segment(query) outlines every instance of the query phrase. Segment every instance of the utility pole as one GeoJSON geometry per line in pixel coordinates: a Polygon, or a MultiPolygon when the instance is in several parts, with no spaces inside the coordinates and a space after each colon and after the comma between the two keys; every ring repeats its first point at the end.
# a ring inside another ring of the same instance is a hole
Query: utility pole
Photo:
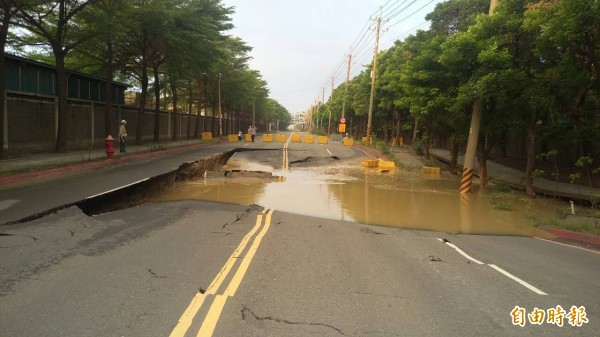
{"type": "Polygon", "coordinates": [[[352,55],[351,52],[348,56],[348,62],[347,69],[346,80],[345,84],[343,101],[342,114],[342,118],[345,118],[345,110],[347,94],[349,80],[350,76],[350,72],[352,55]]]}
{"type": "MultiPolygon", "coordinates": [[[[328,136],[330,139],[331,135],[331,126],[332,110],[330,106],[329,111],[328,130],[328,136]]],[[[330,100],[332,101],[333,100],[334,82],[335,76],[332,76],[332,79],[331,84],[332,88],[330,100]]]]}
{"type": "Polygon", "coordinates": [[[331,94],[330,99],[333,99],[334,86],[334,82],[335,76],[336,75],[332,76],[331,85],[331,94]]]}
{"type": "MultiPolygon", "coordinates": [[[[460,193],[463,194],[469,193],[471,190],[474,171],[474,167],[480,128],[481,116],[483,105],[482,98],[480,97],[475,100],[472,108],[473,112],[470,127],[467,147],[465,155],[463,172],[461,180],[460,193]]],[[[489,14],[492,15],[495,7],[499,0],[491,0],[490,5],[489,14]]]]}
{"type": "Polygon", "coordinates": [[[256,124],[255,119],[256,115],[255,104],[255,100],[257,99],[253,98],[252,113],[252,127],[255,127],[256,124]]]}
{"type": "Polygon", "coordinates": [[[372,120],[374,100],[374,93],[376,80],[377,70],[377,64],[378,54],[379,42],[381,23],[381,16],[377,17],[376,40],[373,61],[373,65],[371,77],[371,87],[369,109],[368,113],[367,130],[367,145],[370,145],[372,142],[372,120]]]}

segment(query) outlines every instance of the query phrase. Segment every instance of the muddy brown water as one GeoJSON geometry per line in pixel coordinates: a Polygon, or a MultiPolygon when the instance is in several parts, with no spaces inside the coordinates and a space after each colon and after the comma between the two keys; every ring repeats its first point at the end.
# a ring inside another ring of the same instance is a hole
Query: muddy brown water
{"type": "Polygon", "coordinates": [[[213,175],[179,183],[163,193],[156,201],[197,200],[241,204],[257,204],[267,208],[298,214],[406,229],[432,230],[450,233],[512,235],[552,237],[547,233],[534,227],[533,218],[546,219],[557,216],[557,204],[547,200],[531,200],[516,192],[500,192],[493,189],[480,190],[474,185],[474,192],[463,198],[458,192],[459,177],[447,174],[435,176],[399,169],[384,173],[354,165],[310,168],[294,168],[284,171],[273,170],[270,166],[231,159],[224,168],[271,172],[282,179],[264,179],[253,177],[228,178],[220,175],[213,175]]]}

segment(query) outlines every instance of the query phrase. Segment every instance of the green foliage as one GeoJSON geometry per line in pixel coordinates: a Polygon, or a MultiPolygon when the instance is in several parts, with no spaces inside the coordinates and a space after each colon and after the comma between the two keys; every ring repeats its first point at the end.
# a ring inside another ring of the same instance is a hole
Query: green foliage
{"type": "Polygon", "coordinates": [[[422,141],[422,140],[419,139],[414,142],[412,146],[413,149],[417,155],[423,155],[424,153],[424,145],[422,141]]]}
{"type": "Polygon", "coordinates": [[[581,180],[582,176],[581,177],[581,173],[573,173],[569,175],[569,179],[571,183],[575,183],[581,180]]]}
{"type": "Polygon", "coordinates": [[[534,169],[533,174],[532,172],[532,177],[535,178],[539,177],[543,177],[543,176],[545,173],[546,172],[542,169],[534,169]]]}
{"type": "Polygon", "coordinates": [[[540,222],[539,224],[547,227],[567,229],[568,230],[586,233],[597,235],[600,235],[600,227],[596,224],[589,223],[583,222],[574,222],[565,220],[551,219],[549,220],[540,222]]]}
{"type": "Polygon", "coordinates": [[[506,185],[500,184],[496,184],[495,186],[495,190],[499,192],[506,193],[508,193],[512,192],[512,188],[506,185]]]}
{"type": "Polygon", "coordinates": [[[493,195],[491,199],[491,203],[492,203],[494,209],[507,211],[511,209],[511,204],[509,200],[508,200],[504,197],[500,195],[493,195]]]}

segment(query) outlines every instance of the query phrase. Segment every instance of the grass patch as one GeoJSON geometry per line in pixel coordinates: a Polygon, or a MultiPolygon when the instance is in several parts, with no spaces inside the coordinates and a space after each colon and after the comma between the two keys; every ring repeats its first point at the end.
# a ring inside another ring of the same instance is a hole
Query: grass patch
{"type": "Polygon", "coordinates": [[[596,235],[600,235],[600,227],[597,223],[593,223],[575,222],[566,220],[550,219],[551,220],[544,221],[538,224],[539,225],[547,227],[563,229],[584,233],[592,234],[596,235]]]}
{"type": "Polygon", "coordinates": [[[507,211],[512,209],[511,208],[511,204],[507,199],[502,196],[496,195],[495,195],[491,197],[491,202],[494,209],[507,211]]]}
{"type": "Polygon", "coordinates": [[[498,183],[497,182],[494,186],[495,191],[497,191],[503,193],[508,193],[512,192],[512,188],[506,185],[498,183]]]}

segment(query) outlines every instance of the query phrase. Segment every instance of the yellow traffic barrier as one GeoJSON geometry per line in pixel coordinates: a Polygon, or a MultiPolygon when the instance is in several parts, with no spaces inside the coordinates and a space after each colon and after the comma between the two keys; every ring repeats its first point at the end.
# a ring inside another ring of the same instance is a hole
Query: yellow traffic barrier
{"type": "Polygon", "coordinates": [[[236,134],[229,134],[228,137],[228,141],[231,142],[237,142],[238,140],[238,135],[236,134]]]}
{"type": "Polygon", "coordinates": [[[212,132],[202,132],[202,140],[212,140],[212,132]]]}
{"type": "Polygon", "coordinates": [[[279,142],[285,142],[286,140],[286,135],[284,134],[277,134],[276,137],[276,141],[279,142]]]}
{"type": "Polygon", "coordinates": [[[292,134],[291,139],[292,142],[296,143],[300,143],[302,140],[301,135],[299,134],[292,134]]]}
{"type": "Polygon", "coordinates": [[[264,141],[262,142],[273,142],[273,135],[271,134],[263,134],[262,140],[264,141]]]}
{"type": "Polygon", "coordinates": [[[312,135],[305,135],[303,141],[305,143],[312,143],[310,144],[314,143],[314,136],[312,135]]]}
{"type": "Polygon", "coordinates": [[[380,172],[387,172],[390,170],[395,169],[395,163],[392,161],[387,161],[379,159],[373,159],[371,160],[366,160],[362,162],[361,163],[362,166],[368,168],[378,168],[380,172]]]}
{"type": "Polygon", "coordinates": [[[245,141],[248,142],[252,142],[251,134],[246,134],[245,137],[245,141]]]}
{"type": "Polygon", "coordinates": [[[379,160],[378,165],[379,168],[384,169],[393,169],[396,167],[394,162],[392,161],[379,160]]]}
{"type": "Polygon", "coordinates": [[[440,174],[440,167],[423,167],[422,169],[422,173],[427,174],[440,174]]]}
{"type": "Polygon", "coordinates": [[[377,159],[373,160],[366,160],[361,162],[361,164],[363,167],[370,168],[374,168],[378,167],[378,164],[379,160],[375,160],[377,159]]]}
{"type": "Polygon", "coordinates": [[[348,146],[353,146],[354,144],[353,138],[345,138],[343,141],[343,145],[348,146]]]}
{"type": "Polygon", "coordinates": [[[318,139],[318,144],[327,144],[328,142],[328,137],[324,136],[319,136],[318,139]]]}

